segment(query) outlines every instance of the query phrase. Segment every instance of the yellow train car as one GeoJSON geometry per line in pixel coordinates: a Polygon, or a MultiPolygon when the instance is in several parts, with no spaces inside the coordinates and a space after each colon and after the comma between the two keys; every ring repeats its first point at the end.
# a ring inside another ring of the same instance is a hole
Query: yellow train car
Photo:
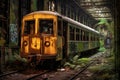
{"type": "Polygon", "coordinates": [[[29,60],[28,61],[32,62],[31,61],[39,62],[43,60],[48,60],[53,59],[56,61],[60,61],[64,59],[69,57],[69,55],[77,53],[83,51],[91,49],[94,49],[99,47],[99,32],[85,25],[67,17],[59,14],[60,13],[48,11],[35,11],[37,12],[33,12],[24,16],[22,22],[21,39],[21,57],[24,57],[29,60]],[[90,35],[91,36],[95,39],[91,39],[90,35]],[[93,46],[92,44],[93,42],[94,44],[93,46]],[[92,43],[91,42],[92,40],[92,43]]]}
{"type": "Polygon", "coordinates": [[[56,14],[52,12],[48,12],[50,13],[44,11],[42,12],[37,12],[31,13],[23,17],[22,24],[21,41],[21,56],[27,58],[30,62],[32,59],[32,58],[36,57],[36,61],[39,61],[45,59],[53,59],[55,58],[57,60],[62,58],[61,54],[63,53],[61,52],[60,51],[62,51],[62,37],[57,35],[58,31],[57,28],[58,24],[57,22],[58,18],[57,14],[56,14]],[[59,56],[57,59],[56,56],[59,56]],[[59,48],[59,52],[58,51],[59,48]]]}

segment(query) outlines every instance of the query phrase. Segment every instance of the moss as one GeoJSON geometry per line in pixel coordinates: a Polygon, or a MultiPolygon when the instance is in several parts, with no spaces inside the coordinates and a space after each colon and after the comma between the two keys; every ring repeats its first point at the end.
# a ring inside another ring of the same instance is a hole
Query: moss
{"type": "Polygon", "coordinates": [[[66,67],[71,67],[69,68],[74,69],[76,65],[75,65],[71,63],[67,62],[63,65],[66,67]]]}
{"type": "Polygon", "coordinates": [[[112,57],[108,57],[103,60],[105,61],[100,64],[98,64],[94,66],[89,67],[89,70],[94,73],[95,72],[97,72],[95,75],[93,80],[117,80],[115,76],[115,71],[114,73],[115,69],[114,60],[114,56],[110,56],[112,57]]]}
{"type": "Polygon", "coordinates": [[[64,66],[68,66],[72,69],[77,69],[84,66],[89,62],[90,62],[90,58],[79,58],[78,54],[77,56],[76,54],[73,58],[72,60],[71,58],[71,61],[65,63],[64,66]]]}
{"type": "Polygon", "coordinates": [[[112,57],[108,57],[107,60],[109,62],[114,63],[115,58],[113,57],[115,56],[110,56],[112,57]]]}
{"type": "Polygon", "coordinates": [[[88,68],[89,70],[93,72],[100,71],[100,65],[95,65],[97,66],[92,66],[88,68]]]}
{"type": "Polygon", "coordinates": [[[77,61],[79,57],[80,56],[76,55],[73,57],[73,61],[77,61]]]}
{"type": "Polygon", "coordinates": [[[92,77],[94,78],[90,80],[117,80],[115,76],[115,74],[104,73],[102,74],[95,74],[97,75],[92,77]]]}
{"type": "Polygon", "coordinates": [[[93,72],[108,73],[114,73],[114,65],[110,64],[102,64],[104,65],[99,64],[99,65],[89,67],[89,70],[93,72]]]}
{"type": "Polygon", "coordinates": [[[99,50],[100,52],[104,52],[106,49],[104,47],[100,47],[99,50]]]}

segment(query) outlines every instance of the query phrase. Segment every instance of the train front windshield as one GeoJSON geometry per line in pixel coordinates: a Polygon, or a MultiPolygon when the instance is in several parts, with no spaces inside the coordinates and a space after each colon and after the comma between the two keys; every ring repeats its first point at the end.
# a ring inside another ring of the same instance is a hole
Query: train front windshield
{"type": "Polygon", "coordinates": [[[49,34],[53,34],[53,20],[51,19],[40,19],[39,22],[39,31],[40,33],[49,34]]]}
{"type": "Polygon", "coordinates": [[[35,20],[31,20],[29,21],[25,21],[24,34],[34,34],[35,32],[35,20]]]}

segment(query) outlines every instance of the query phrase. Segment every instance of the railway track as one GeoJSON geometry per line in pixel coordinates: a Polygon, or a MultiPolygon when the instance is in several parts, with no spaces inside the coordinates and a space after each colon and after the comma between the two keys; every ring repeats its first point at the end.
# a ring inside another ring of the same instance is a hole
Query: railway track
{"type": "Polygon", "coordinates": [[[87,68],[91,66],[94,62],[90,62],[90,63],[84,66],[84,68],[80,69],[76,74],[72,76],[69,80],[75,80],[76,78],[77,77],[84,72],[87,68]]]}
{"type": "MultiPolygon", "coordinates": [[[[19,79],[17,80],[50,80],[48,79],[52,80],[55,80],[57,76],[56,77],[57,74],[51,79],[50,78],[49,76],[51,72],[53,72],[52,74],[56,73],[52,71],[50,70],[44,70],[46,71],[41,71],[35,74],[31,74],[30,76],[30,74],[26,75],[22,75],[20,79],[19,75],[21,74],[20,71],[15,71],[7,73],[0,75],[0,77],[3,77],[10,76],[10,78],[8,79],[4,79],[6,80],[16,80],[14,78],[18,77],[19,79]],[[44,77],[43,78],[44,75],[48,75],[44,77]],[[15,74],[16,74],[16,75],[15,76],[15,74]],[[13,76],[11,76],[11,75],[12,75],[13,76]],[[13,79],[11,79],[11,78],[12,78],[13,79]]],[[[66,77],[63,77],[64,79],[69,80],[75,80],[78,76],[79,78],[80,73],[81,75],[86,69],[87,71],[87,68],[91,66],[94,62],[94,61],[91,62],[82,68],[78,71],[76,71],[78,72],[71,75],[68,74],[69,78],[66,79],[66,77]],[[71,76],[72,76],[72,77],[71,78],[71,76]]],[[[59,78],[58,78],[58,80],[64,80],[59,78]]],[[[1,80],[5,80],[3,79],[2,79],[0,78],[1,80]]],[[[58,71],[58,73],[59,73],[59,72],[58,71]]]]}
{"type": "Polygon", "coordinates": [[[28,70],[27,69],[28,73],[25,71],[15,71],[3,74],[0,75],[0,80],[75,80],[78,78],[82,78],[79,76],[82,76],[87,70],[91,65],[94,65],[94,63],[98,63],[96,62],[100,60],[96,60],[100,58],[98,57],[102,57],[102,54],[99,54],[99,56],[91,57],[93,58],[92,61],[81,68],[80,68],[78,72],[78,70],[76,71],[72,70],[68,71],[58,71],[44,70],[41,71],[40,69],[39,71],[35,70],[35,71],[36,72],[32,71],[32,69],[28,70]],[[31,73],[32,72],[34,73],[31,73]],[[2,79],[1,78],[2,76],[2,79]],[[3,79],[4,78],[6,79],[3,79]]]}
{"type": "Polygon", "coordinates": [[[48,73],[52,71],[48,70],[46,71],[45,71],[35,75],[28,78],[25,80],[34,80],[36,78],[48,73]]]}
{"type": "Polygon", "coordinates": [[[42,79],[44,74],[46,74],[53,71],[50,70],[46,70],[42,71],[44,70],[40,71],[36,71],[36,73],[32,72],[34,73],[26,73],[28,74],[24,73],[26,71],[23,70],[19,71],[21,70],[17,71],[14,71],[6,73],[0,75],[0,80],[33,80],[39,77],[40,79],[40,76],[42,80],[44,79],[42,79]]]}
{"type": "Polygon", "coordinates": [[[4,73],[0,75],[0,80],[5,80],[5,77],[12,76],[17,74],[25,70],[18,70],[16,71],[12,71],[4,73]]]}
{"type": "MultiPolygon", "coordinates": [[[[31,80],[31,79],[38,76],[38,73],[36,76],[36,72],[35,74],[33,70],[33,73],[27,73],[26,75],[27,70],[18,70],[16,71],[12,71],[4,73],[0,75],[0,80],[17,80],[14,78],[18,78],[18,80],[31,80]],[[35,77],[33,77],[33,76],[34,76],[35,77]],[[21,79],[21,77],[22,77],[22,78],[21,79]]],[[[46,70],[46,72],[44,71],[45,72],[41,71],[40,70],[41,74],[40,72],[41,75],[47,72],[46,70]]],[[[31,68],[31,70],[32,70],[32,69],[31,68]]],[[[30,72],[31,72],[31,71],[30,70],[30,72]]]]}
{"type": "MultiPolygon", "coordinates": [[[[99,57],[103,57],[104,55],[100,53],[97,54],[99,55],[95,55],[91,57],[92,59],[92,61],[86,65],[75,74],[71,77],[70,78],[69,80],[76,80],[76,78],[77,78],[82,74],[92,65],[97,64],[95,63],[99,62],[98,58],[99,60],[99,57]]],[[[92,76],[96,74],[96,73],[100,73],[98,72],[96,72],[91,75],[92,76]]]]}
{"type": "Polygon", "coordinates": [[[69,74],[69,72],[65,71],[65,72],[61,72],[59,73],[59,71],[56,74],[54,74],[55,72],[53,73],[54,77],[50,78],[49,76],[52,74],[46,74],[47,72],[45,72],[44,74],[43,73],[42,74],[39,74],[37,75],[35,77],[33,76],[34,77],[26,80],[34,80],[35,79],[35,80],[75,80],[85,73],[85,71],[87,71],[87,69],[91,66],[97,63],[99,57],[102,57],[103,55],[102,54],[98,54],[97,56],[95,55],[94,57],[92,57],[93,59],[90,61],[90,63],[86,64],[84,67],[81,68],[81,69],[79,69],[79,71],[76,72],[76,73],[73,72],[73,73],[69,74]],[[39,77],[43,75],[46,74],[47,76],[46,79],[42,79],[42,77],[39,77]],[[64,74],[66,74],[64,75],[64,74]],[[62,77],[62,76],[64,76],[62,77]],[[62,76],[61,75],[62,75],[62,76]],[[61,76],[61,77],[60,76],[61,76]],[[72,76],[72,77],[71,77],[72,76]]]}
{"type": "Polygon", "coordinates": [[[0,78],[6,76],[18,73],[23,71],[25,70],[18,70],[16,71],[12,71],[1,74],[0,73],[0,78]]]}
{"type": "Polygon", "coordinates": [[[22,71],[24,70],[19,70],[17,71],[13,71],[1,74],[0,77],[0,78],[5,76],[17,73],[22,71]]]}

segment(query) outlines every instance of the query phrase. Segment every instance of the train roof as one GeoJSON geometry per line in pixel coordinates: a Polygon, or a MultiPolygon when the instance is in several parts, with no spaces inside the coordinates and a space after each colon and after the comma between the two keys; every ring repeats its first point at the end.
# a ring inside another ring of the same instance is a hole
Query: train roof
{"type": "Polygon", "coordinates": [[[68,21],[68,22],[73,24],[77,26],[81,26],[80,27],[88,30],[92,32],[94,32],[98,34],[100,34],[98,31],[92,28],[81,23],[70,18],[66,16],[62,15],[57,12],[49,11],[37,11],[30,13],[25,16],[31,15],[38,14],[42,13],[47,14],[55,15],[60,17],[66,21],[68,21]]]}

